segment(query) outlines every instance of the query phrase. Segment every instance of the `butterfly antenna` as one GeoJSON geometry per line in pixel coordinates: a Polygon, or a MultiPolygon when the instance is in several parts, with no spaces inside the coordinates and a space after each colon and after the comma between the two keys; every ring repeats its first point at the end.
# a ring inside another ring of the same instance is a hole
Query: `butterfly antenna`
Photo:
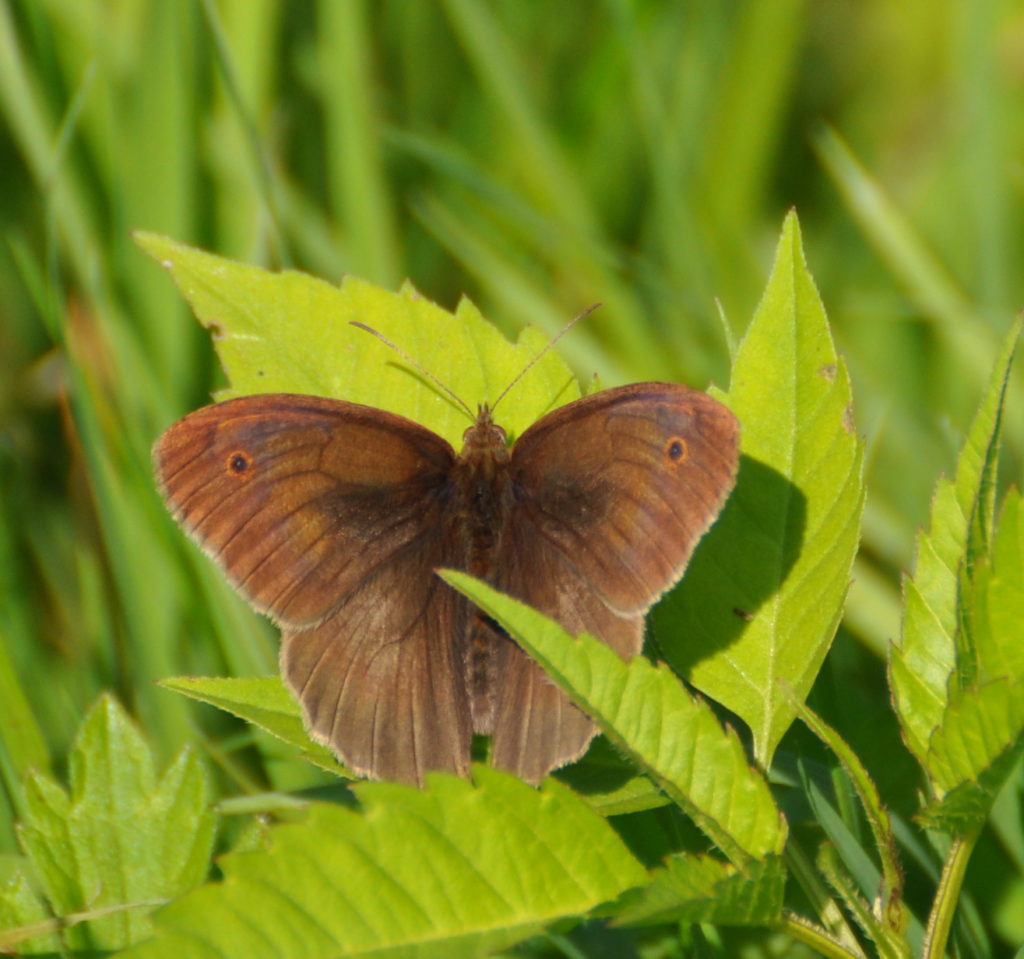
{"type": "Polygon", "coordinates": [[[395,343],[375,329],[359,321],[348,321],[352,325],[374,336],[395,352],[421,375],[453,399],[458,406],[465,412],[471,421],[475,420],[475,416],[463,399],[435,375],[423,366],[395,343]]]}
{"type": "Polygon", "coordinates": [[[535,355],[503,390],[491,406],[492,413],[500,402],[538,361],[557,344],[557,342],[581,320],[588,316],[601,306],[601,303],[594,303],[582,311],[566,323],[564,327],[535,355]]]}

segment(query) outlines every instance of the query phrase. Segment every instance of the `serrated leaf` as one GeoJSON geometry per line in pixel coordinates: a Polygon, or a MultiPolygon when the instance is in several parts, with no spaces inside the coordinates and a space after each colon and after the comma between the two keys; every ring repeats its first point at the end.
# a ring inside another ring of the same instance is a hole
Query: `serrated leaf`
{"type": "Polygon", "coordinates": [[[17,945],[17,954],[58,953],[61,943],[53,930],[39,927],[53,919],[28,880],[24,869],[18,869],[0,883],[0,954],[14,954],[17,945]]]}
{"type": "Polygon", "coordinates": [[[315,743],[309,736],[302,721],[300,708],[279,677],[173,677],[161,681],[159,685],[222,709],[257,726],[276,738],[294,747],[310,762],[327,771],[349,779],[357,778],[340,763],[325,746],[315,743]]]}
{"type": "Polygon", "coordinates": [[[781,919],[786,872],[781,859],[774,855],[755,862],[744,870],[707,856],[679,854],[668,858],[663,868],[655,870],[647,886],[628,892],[623,898],[614,924],[625,926],[647,925],[671,922],[709,922],[727,925],[748,925],[771,926],[781,919]]]}
{"type": "Polygon", "coordinates": [[[556,771],[555,776],[605,817],[627,814],[663,806],[671,802],[648,776],[636,774],[635,766],[612,746],[606,738],[598,737],[586,753],[586,762],[572,764],[556,771]]]}
{"type": "Polygon", "coordinates": [[[847,371],[831,340],[825,311],[804,258],[796,215],[787,216],[766,291],[735,358],[730,389],[725,401],[742,423],[742,458],[736,488],[716,526],[699,548],[682,583],[655,612],[655,632],[668,661],[701,691],[729,708],[751,726],[758,761],[767,768],[780,739],[795,717],[793,702],[779,690],[783,678],[801,702],[807,696],[839,624],[858,541],[864,494],[862,478],[863,448],[854,431],[851,415],[852,395],[847,371]]]}
{"type": "Polygon", "coordinates": [[[994,800],[1024,747],[1024,653],[1021,640],[1024,628],[1024,515],[1019,492],[1011,490],[1004,503],[999,526],[992,540],[990,554],[977,560],[972,594],[974,647],[977,654],[977,683],[955,690],[929,742],[926,765],[939,799],[923,812],[921,818],[931,826],[963,836],[975,829],[987,818],[994,800]]]}
{"type": "Polygon", "coordinates": [[[787,829],[762,776],[751,766],[735,733],[723,728],[707,705],[691,696],[666,666],[654,666],[641,656],[626,663],[607,646],[584,634],[574,640],[553,620],[461,572],[445,571],[443,577],[499,622],[599,726],[614,743],[637,761],[733,862],[742,865],[783,848],[787,829]]]}
{"type": "Polygon", "coordinates": [[[998,530],[994,538],[990,557],[977,567],[974,602],[974,634],[979,667],[979,682],[995,679],[1005,679],[1015,683],[1024,681],[1024,553],[1024,502],[1019,491],[1011,489],[1004,500],[998,530]]]}
{"type": "MultiPolygon", "coordinates": [[[[479,402],[493,402],[543,348],[547,339],[535,329],[524,328],[516,345],[509,342],[465,299],[453,314],[426,300],[408,283],[396,294],[349,276],[338,287],[298,271],[275,272],[228,260],[153,234],[136,233],[136,242],[169,271],[201,322],[213,332],[215,348],[231,384],[218,398],[265,392],[295,392],[351,400],[407,416],[440,434],[458,448],[469,421],[465,412],[389,346],[350,324],[350,320],[365,323],[393,341],[423,368],[455,392],[473,410],[479,402]]],[[[514,437],[550,410],[581,396],[576,379],[555,351],[547,351],[501,405],[499,423],[514,437]]]]}
{"type": "MultiPolygon", "coordinates": [[[[976,788],[971,795],[969,816],[979,822],[984,819],[1004,779],[1024,746],[1024,683],[996,680],[982,686],[961,691],[946,709],[940,725],[931,738],[927,758],[927,767],[940,798],[958,789],[957,809],[965,814],[969,784],[976,788]]],[[[928,815],[934,820],[938,813],[934,810],[928,815]]]]}
{"type": "Polygon", "coordinates": [[[1017,322],[1004,342],[983,401],[973,421],[959,457],[954,480],[940,479],[936,488],[928,530],[919,533],[913,577],[905,577],[903,620],[899,642],[891,645],[889,669],[894,705],[906,744],[921,764],[927,768],[929,742],[957,691],[976,681],[979,674],[978,654],[969,625],[973,601],[975,564],[987,555],[991,534],[994,489],[1004,401],[1010,366],[1022,323],[1017,322]]]}
{"type": "MultiPolygon", "coordinates": [[[[38,774],[25,783],[25,820],[18,833],[54,914],[65,915],[112,906],[171,898],[200,883],[208,871],[215,824],[205,774],[193,753],[185,749],[157,781],[150,749],[115,699],[105,696],[86,714],[70,756],[70,795],[49,778],[38,774]]],[[[151,927],[148,910],[119,913],[67,931],[68,948],[119,949],[149,935],[151,927]]]]}
{"type": "Polygon", "coordinates": [[[157,914],[158,937],[125,953],[132,959],[204,959],[361,956],[416,957],[476,957],[512,945],[558,920],[580,915],[646,880],[646,872],[604,820],[552,779],[539,791],[495,770],[474,766],[475,785],[451,776],[428,775],[426,791],[394,784],[364,783],[355,788],[363,807],[360,812],[327,805],[313,805],[305,822],[274,828],[268,851],[225,856],[221,861],[225,881],[191,893],[157,914]]]}

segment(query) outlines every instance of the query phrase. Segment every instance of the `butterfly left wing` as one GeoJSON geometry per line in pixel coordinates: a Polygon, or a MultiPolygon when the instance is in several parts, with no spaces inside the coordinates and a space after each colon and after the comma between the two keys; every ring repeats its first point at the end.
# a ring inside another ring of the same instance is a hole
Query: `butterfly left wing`
{"type": "Polygon", "coordinates": [[[348,765],[368,775],[419,782],[426,770],[467,773],[471,730],[459,637],[466,635],[468,607],[436,578],[435,568],[453,563],[445,500],[454,451],[443,439],[407,419],[361,405],[303,395],[265,394],[231,400],[196,411],[167,429],[154,448],[154,462],[162,490],[176,518],[255,608],[272,616],[283,627],[282,674],[299,699],[313,737],[331,746],[348,765]]]}
{"type": "Polygon", "coordinates": [[[334,616],[307,630],[284,630],[280,657],[282,675],[301,703],[306,727],[314,739],[332,748],[351,770],[377,778],[421,784],[428,770],[468,775],[472,728],[462,674],[462,648],[457,638],[466,634],[470,611],[465,601],[432,573],[437,564],[426,566],[416,558],[400,559],[381,566],[370,581],[349,595],[334,616]]]}
{"type": "MultiPolygon", "coordinates": [[[[562,407],[529,428],[513,447],[511,469],[515,501],[497,565],[497,585],[556,619],[571,633],[586,631],[605,641],[626,659],[642,648],[644,612],[681,576],[697,542],[717,516],[733,486],[738,460],[738,426],[731,412],[707,395],[683,386],[645,382],[602,392],[562,407]]],[[[506,644],[499,672],[503,679],[494,710],[493,754],[495,763],[536,781],[553,768],[579,757],[593,735],[593,725],[554,688],[541,669],[518,649],[506,644]]]]}
{"type": "Polygon", "coordinates": [[[173,424],[157,441],[153,453],[158,482],[174,516],[194,540],[223,568],[229,580],[254,607],[284,626],[303,627],[325,620],[374,567],[440,531],[442,511],[437,497],[455,456],[445,440],[407,419],[359,404],[297,394],[264,394],[237,398],[202,408],[173,424]]]}

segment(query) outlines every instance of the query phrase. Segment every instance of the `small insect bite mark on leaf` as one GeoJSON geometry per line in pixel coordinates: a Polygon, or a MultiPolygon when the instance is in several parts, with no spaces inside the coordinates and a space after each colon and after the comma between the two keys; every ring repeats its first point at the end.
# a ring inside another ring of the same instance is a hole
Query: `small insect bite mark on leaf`
{"type": "Polygon", "coordinates": [[[822,377],[831,382],[835,380],[837,369],[836,364],[826,364],[821,366],[817,372],[822,377]]]}
{"type": "Polygon", "coordinates": [[[844,430],[851,435],[855,434],[856,430],[852,404],[848,404],[845,408],[842,421],[844,430]]]}

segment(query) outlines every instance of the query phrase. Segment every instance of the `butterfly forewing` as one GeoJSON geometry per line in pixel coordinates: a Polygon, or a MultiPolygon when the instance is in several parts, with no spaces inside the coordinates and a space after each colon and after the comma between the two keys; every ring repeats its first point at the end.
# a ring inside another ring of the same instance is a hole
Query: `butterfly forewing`
{"type": "Polygon", "coordinates": [[[235,399],[194,412],[168,429],[153,450],[157,474],[174,514],[190,534],[223,567],[232,583],[258,608],[286,626],[310,625],[324,619],[377,567],[405,549],[422,553],[422,540],[439,530],[441,506],[436,496],[455,457],[451,447],[439,437],[402,418],[356,404],[299,395],[273,394],[235,399]]]}
{"type": "Polygon", "coordinates": [[[510,523],[523,526],[521,536],[558,551],[596,595],[614,609],[626,614],[642,613],[680,577],[698,541],[717,516],[732,487],[738,463],[738,426],[731,412],[707,395],[683,386],[659,383],[642,383],[605,391],[560,408],[527,430],[513,449],[511,474],[518,501],[510,523]]]}

